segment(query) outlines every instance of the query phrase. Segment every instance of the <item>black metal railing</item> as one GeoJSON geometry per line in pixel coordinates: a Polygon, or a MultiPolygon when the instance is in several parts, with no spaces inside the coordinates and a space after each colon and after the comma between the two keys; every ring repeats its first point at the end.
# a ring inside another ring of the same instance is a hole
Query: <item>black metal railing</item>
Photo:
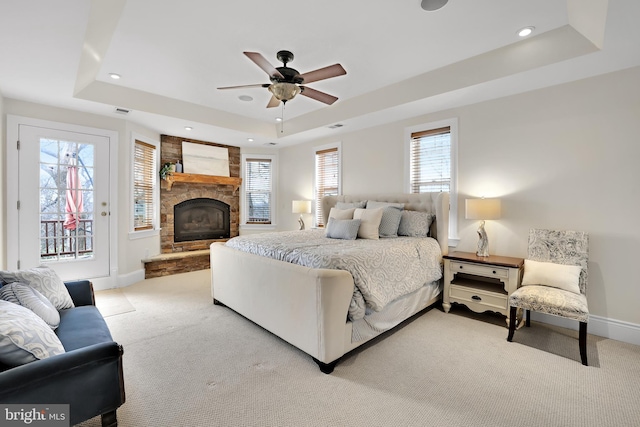
{"type": "Polygon", "coordinates": [[[93,220],[89,219],[80,219],[76,230],[65,230],[63,227],[63,221],[55,220],[41,220],[41,258],[49,257],[59,255],[87,254],[93,252],[93,220]]]}

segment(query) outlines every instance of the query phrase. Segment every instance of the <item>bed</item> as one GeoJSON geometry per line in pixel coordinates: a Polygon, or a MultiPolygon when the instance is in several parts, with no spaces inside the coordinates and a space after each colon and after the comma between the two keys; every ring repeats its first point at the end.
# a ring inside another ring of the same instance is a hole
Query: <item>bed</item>
{"type": "MultiPolygon", "coordinates": [[[[367,302],[363,317],[353,312],[354,299],[361,282],[358,271],[353,273],[347,269],[315,268],[313,261],[301,266],[286,258],[296,253],[295,258],[305,257],[298,254],[304,241],[315,239],[325,234],[324,230],[269,233],[254,235],[260,240],[272,240],[277,235],[294,242],[294,249],[288,249],[277,260],[263,255],[266,250],[256,243],[251,243],[251,236],[235,238],[226,243],[218,242],[212,244],[210,250],[213,304],[226,306],[310,355],[324,373],[331,373],[342,356],[439,301],[442,293],[441,258],[448,253],[448,227],[449,193],[422,193],[416,194],[329,196],[321,201],[326,225],[331,208],[364,201],[404,204],[404,211],[427,212],[435,216],[429,228],[429,237],[380,238],[380,246],[413,239],[422,246],[428,239],[439,250],[436,259],[439,274],[438,279],[422,283],[415,289],[388,302],[390,296],[383,295],[371,303],[367,302]],[[238,248],[244,245],[254,249],[238,248]]],[[[314,260],[325,255],[307,257],[314,260]]]]}

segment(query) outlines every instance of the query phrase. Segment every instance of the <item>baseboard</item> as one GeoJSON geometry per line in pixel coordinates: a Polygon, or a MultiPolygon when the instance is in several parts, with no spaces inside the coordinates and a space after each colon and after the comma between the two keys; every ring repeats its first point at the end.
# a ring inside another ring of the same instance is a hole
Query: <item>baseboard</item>
{"type": "Polygon", "coordinates": [[[145,278],[145,269],[143,268],[127,274],[122,275],[118,275],[118,287],[125,287],[144,280],[145,278]]]}
{"type": "Polygon", "coordinates": [[[121,275],[113,275],[108,277],[96,278],[91,279],[95,291],[99,291],[104,290],[125,287],[141,281],[145,279],[145,269],[140,269],[130,273],[121,275]]]}
{"type": "MultiPolygon", "coordinates": [[[[599,336],[624,342],[636,345],[640,345],[640,325],[613,319],[605,318],[600,316],[590,315],[588,325],[588,333],[599,336]]],[[[578,322],[567,319],[531,311],[531,318],[532,320],[574,330],[578,330],[578,322]]]]}

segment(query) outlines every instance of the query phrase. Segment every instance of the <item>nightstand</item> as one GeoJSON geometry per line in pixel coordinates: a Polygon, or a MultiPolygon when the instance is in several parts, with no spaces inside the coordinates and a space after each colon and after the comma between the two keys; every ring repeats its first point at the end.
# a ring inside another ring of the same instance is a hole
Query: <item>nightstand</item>
{"type": "Polygon", "coordinates": [[[473,311],[480,313],[487,311],[497,312],[507,316],[507,325],[509,316],[508,297],[520,286],[523,271],[524,259],[511,257],[497,256],[479,257],[475,253],[453,252],[444,256],[444,284],[443,307],[447,314],[451,307],[451,303],[463,304],[473,311]]]}

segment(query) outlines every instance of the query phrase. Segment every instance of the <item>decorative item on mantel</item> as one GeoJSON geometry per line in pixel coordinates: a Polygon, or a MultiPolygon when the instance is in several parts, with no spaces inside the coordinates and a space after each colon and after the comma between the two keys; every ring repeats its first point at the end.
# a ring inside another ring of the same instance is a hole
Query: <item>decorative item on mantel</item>
{"type": "Polygon", "coordinates": [[[175,172],[175,165],[171,162],[165,162],[160,170],[160,176],[163,180],[167,180],[167,178],[171,173],[175,172]]]}
{"type": "Polygon", "coordinates": [[[311,201],[307,200],[293,200],[292,203],[292,213],[296,213],[300,214],[298,221],[300,225],[299,230],[305,230],[305,225],[303,219],[303,214],[311,213],[311,201]]]}
{"type": "Polygon", "coordinates": [[[184,165],[184,172],[189,173],[216,176],[229,177],[230,173],[228,152],[228,148],[192,143],[183,140],[182,145],[182,157],[184,165]]]}
{"type": "Polygon", "coordinates": [[[489,257],[488,242],[488,238],[484,227],[485,223],[485,220],[493,220],[501,218],[501,200],[496,198],[490,199],[481,198],[479,199],[465,199],[465,218],[470,219],[481,220],[481,221],[478,231],[479,239],[477,249],[477,255],[481,257],[489,257]]]}
{"type": "Polygon", "coordinates": [[[182,173],[183,171],[183,166],[179,159],[176,163],[175,166],[175,172],[178,173],[182,173]]]}

